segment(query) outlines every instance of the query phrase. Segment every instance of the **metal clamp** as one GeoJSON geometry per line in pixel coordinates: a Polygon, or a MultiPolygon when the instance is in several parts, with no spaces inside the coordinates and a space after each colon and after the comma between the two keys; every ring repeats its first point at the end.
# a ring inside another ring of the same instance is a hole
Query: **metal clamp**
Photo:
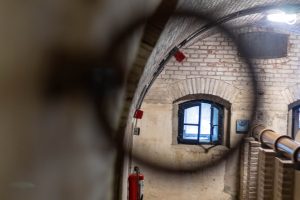
{"type": "Polygon", "coordinates": [[[265,126],[261,124],[257,124],[252,127],[251,128],[251,133],[250,131],[251,135],[251,136],[255,137],[253,135],[254,129],[260,126],[265,127],[265,126]]]}
{"type": "Polygon", "coordinates": [[[262,137],[264,132],[269,131],[275,132],[271,129],[268,129],[266,128],[262,130],[259,134],[259,140],[262,144],[263,142],[262,137]]]}

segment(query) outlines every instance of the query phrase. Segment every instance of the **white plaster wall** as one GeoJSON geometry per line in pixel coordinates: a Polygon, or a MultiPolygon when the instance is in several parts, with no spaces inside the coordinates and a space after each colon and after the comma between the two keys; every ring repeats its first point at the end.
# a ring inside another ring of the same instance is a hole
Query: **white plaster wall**
{"type": "MultiPolygon", "coordinates": [[[[133,155],[144,157],[151,161],[156,162],[160,165],[170,166],[173,168],[190,168],[204,165],[210,163],[211,159],[215,159],[219,158],[222,154],[226,152],[228,148],[224,146],[217,146],[212,149],[207,153],[205,153],[202,147],[195,145],[172,144],[172,137],[173,133],[172,126],[172,104],[150,104],[144,103],[142,107],[145,113],[143,119],[136,125],[141,127],[141,136],[134,136],[133,151],[133,155]]],[[[175,134],[177,135],[177,131],[175,134]]]]}
{"type": "Polygon", "coordinates": [[[175,174],[161,173],[145,166],[139,165],[141,167],[142,171],[145,176],[144,189],[144,198],[148,200],[155,200],[159,199],[170,200],[197,200],[201,199],[206,200],[215,200],[216,198],[219,200],[229,200],[233,199],[231,195],[224,192],[225,180],[224,182],[225,166],[225,161],[216,166],[212,169],[206,171],[202,171],[191,173],[180,174],[180,173],[175,174]]]}
{"type": "MultiPolygon", "coordinates": [[[[164,167],[179,168],[199,167],[212,162],[220,157],[227,152],[227,148],[223,146],[218,146],[212,149],[207,154],[200,146],[192,145],[172,144],[172,104],[157,104],[143,103],[142,108],[144,112],[143,118],[138,122],[137,126],[141,128],[139,136],[134,136],[133,151],[134,156],[142,157],[154,165],[158,164],[164,167]]],[[[140,167],[145,176],[145,199],[154,200],[154,199],[179,200],[186,199],[195,200],[200,198],[206,200],[215,199],[217,195],[219,199],[231,199],[236,191],[236,183],[238,163],[236,159],[231,159],[229,164],[227,160],[213,164],[213,166],[206,170],[202,169],[198,171],[190,173],[180,173],[174,174],[153,169],[147,165],[137,162],[133,162],[140,167]],[[230,170],[235,169],[233,174],[230,170]],[[228,171],[227,177],[225,171],[228,171]]],[[[237,153],[232,156],[237,158],[237,153]]]]}

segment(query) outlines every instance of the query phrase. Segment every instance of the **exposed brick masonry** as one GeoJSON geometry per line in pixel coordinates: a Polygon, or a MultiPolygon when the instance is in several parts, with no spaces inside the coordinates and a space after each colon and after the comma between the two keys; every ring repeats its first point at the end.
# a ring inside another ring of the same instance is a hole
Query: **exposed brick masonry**
{"type": "Polygon", "coordinates": [[[248,156],[248,160],[247,185],[246,200],[257,200],[257,188],[258,162],[258,155],[260,143],[256,141],[250,141],[249,143],[248,156]]]}
{"type": "MultiPolygon", "coordinates": [[[[181,91],[180,87],[190,84],[188,80],[205,80],[211,82],[216,80],[223,85],[231,85],[230,88],[240,91],[240,95],[234,97],[238,103],[236,110],[246,109],[252,105],[249,99],[252,91],[248,68],[237,54],[237,49],[233,43],[224,35],[217,33],[182,50],[187,58],[181,64],[174,59],[169,62],[150,90],[146,98],[146,102],[155,103],[169,103],[171,99],[178,95],[173,93],[181,91]],[[168,95],[171,89],[171,97],[168,95]],[[176,90],[175,86],[179,87],[176,90]]],[[[284,58],[274,59],[258,59],[252,61],[256,66],[257,80],[261,87],[260,103],[259,111],[264,114],[258,117],[263,123],[282,133],[286,133],[287,121],[287,105],[290,103],[300,99],[299,79],[300,73],[299,58],[300,60],[300,36],[288,33],[286,34],[290,34],[289,39],[288,56],[284,58]]],[[[277,30],[266,29],[254,27],[249,27],[236,30],[238,32],[264,31],[270,31],[281,32],[277,30]]],[[[183,89],[185,95],[187,90],[183,89]]]]}
{"type": "Polygon", "coordinates": [[[274,163],[275,155],[276,155],[275,151],[271,149],[267,149],[259,148],[258,167],[257,188],[257,200],[272,200],[273,198],[273,193],[274,173],[274,163]]]}
{"type": "Polygon", "coordinates": [[[294,166],[292,162],[292,161],[284,159],[285,158],[275,158],[275,162],[274,191],[274,200],[293,200],[294,179],[294,172],[295,174],[294,166]]]}
{"type": "Polygon", "coordinates": [[[248,176],[248,168],[249,150],[249,143],[250,141],[254,141],[254,138],[248,137],[250,138],[245,138],[241,147],[240,156],[241,154],[240,163],[240,192],[239,192],[241,200],[246,199],[247,193],[248,184],[247,180],[248,176]]]}

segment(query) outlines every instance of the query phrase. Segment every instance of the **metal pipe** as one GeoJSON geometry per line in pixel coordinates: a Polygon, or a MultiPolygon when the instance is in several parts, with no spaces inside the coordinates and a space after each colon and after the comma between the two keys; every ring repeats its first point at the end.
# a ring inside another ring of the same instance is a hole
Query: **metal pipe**
{"type": "Polygon", "coordinates": [[[293,140],[293,139],[286,135],[282,135],[270,129],[267,129],[264,125],[260,124],[254,126],[251,131],[252,136],[261,142],[261,144],[269,147],[273,149],[277,152],[281,153],[286,157],[290,159],[294,162],[300,162],[300,143],[297,142],[293,140]]]}

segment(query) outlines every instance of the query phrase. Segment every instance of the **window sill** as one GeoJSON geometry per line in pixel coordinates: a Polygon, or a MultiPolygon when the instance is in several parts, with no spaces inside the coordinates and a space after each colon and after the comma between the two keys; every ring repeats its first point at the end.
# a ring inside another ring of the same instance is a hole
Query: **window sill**
{"type": "Polygon", "coordinates": [[[182,150],[188,150],[195,151],[204,152],[204,148],[207,149],[211,149],[208,151],[215,151],[213,150],[222,151],[228,151],[229,149],[229,148],[223,145],[215,145],[217,146],[211,145],[206,145],[204,144],[200,146],[201,145],[185,144],[173,144],[172,143],[171,148],[175,150],[175,149],[182,150]]]}

